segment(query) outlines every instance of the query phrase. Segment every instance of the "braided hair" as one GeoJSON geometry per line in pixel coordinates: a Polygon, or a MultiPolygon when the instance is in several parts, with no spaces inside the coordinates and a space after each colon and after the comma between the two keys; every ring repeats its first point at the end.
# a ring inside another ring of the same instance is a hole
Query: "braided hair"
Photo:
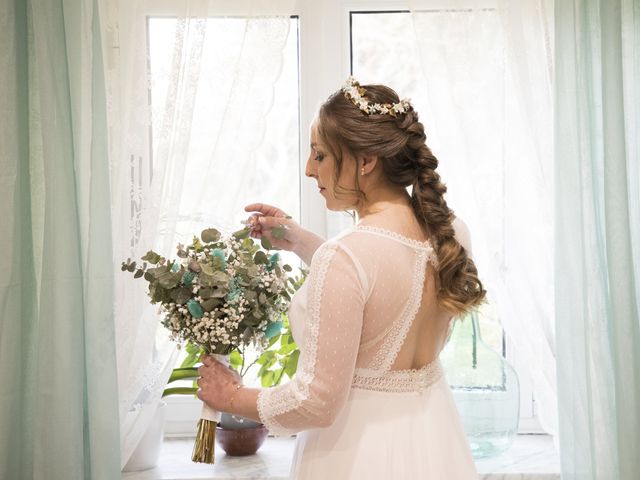
{"type": "MultiPolygon", "coordinates": [[[[345,156],[370,155],[378,157],[385,177],[392,184],[402,187],[412,187],[411,204],[418,221],[428,233],[438,258],[438,301],[441,306],[457,315],[468,312],[481,303],[486,296],[475,265],[463,246],[457,241],[452,223],[455,218],[454,212],[448,207],[444,197],[447,189],[437,172],[438,160],[426,144],[426,135],[417,113],[412,107],[405,112],[394,115],[365,113],[350,101],[340,90],[329,97],[321,107],[318,115],[317,132],[327,146],[336,161],[334,176],[335,194],[357,193],[359,203],[366,200],[366,194],[360,190],[357,174],[355,178],[356,189],[352,190],[339,186],[337,181],[340,176],[345,156]]],[[[373,103],[388,104],[399,103],[399,98],[395,91],[383,85],[364,85],[367,100],[373,103]]]]}

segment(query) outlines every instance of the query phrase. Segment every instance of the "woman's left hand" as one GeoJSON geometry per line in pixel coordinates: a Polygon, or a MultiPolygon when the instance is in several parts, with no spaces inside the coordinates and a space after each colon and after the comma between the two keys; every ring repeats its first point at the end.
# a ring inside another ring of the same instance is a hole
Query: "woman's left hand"
{"type": "Polygon", "coordinates": [[[203,364],[198,370],[200,377],[197,381],[199,388],[196,396],[215,410],[222,412],[229,407],[230,398],[236,390],[236,386],[242,383],[242,379],[238,372],[224,365],[213,357],[208,355],[203,357],[203,364]]]}

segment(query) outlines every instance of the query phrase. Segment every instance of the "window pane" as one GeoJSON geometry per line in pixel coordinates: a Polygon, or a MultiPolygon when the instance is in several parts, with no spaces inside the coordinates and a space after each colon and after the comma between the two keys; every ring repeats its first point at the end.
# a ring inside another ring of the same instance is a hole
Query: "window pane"
{"type": "MultiPolygon", "coordinates": [[[[427,115],[427,106],[426,90],[423,84],[423,72],[410,12],[351,12],[352,73],[361,84],[372,83],[381,83],[391,86],[403,98],[410,98],[418,112],[429,139],[431,122],[427,115]]],[[[495,351],[504,356],[503,339],[503,331],[496,313],[492,307],[488,305],[482,308],[480,318],[482,340],[495,351]]],[[[446,184],[447,177],[445,161],[438,167],[446,184]]],[[[463,205],[458,203],[453,210],[464,211],[463,205]]],[[[450,195],[448,195],[449,204],[452,205],[450,195]]]]}
{"type": "MultiPolygon", "coordinates": [[[[264,98],[273,97],[262,131],[238,131],[233,141],[251,145],[250,158],[226,158],[221,161],[215,156],[221,132],[229,115],[247,111],[250,116],[253,98],[241,98],[242,103],[228,104],[227,97],[236,78],[237,64],[243,50],[252,47],[243,43],[246,28],[260,28],[260,19],[228,18],[207,18],[198,69],[197,84],[189,87],[195,92],[192,122],[188,139],[188,154],[183,166],[186,172],[178,213],[177,241],[190,242],[191,234],[199,232],[203,226],[217,226],[231,230],[242,227],[238,222],[248,216],[242,209],[245,203],[258,201],[278,206],[297,219],[300,215],[299,128],[299,92],[298,83],[297,18],[291,18],[289,31],[283,51],[282,68],[272,92],[270,82],[265,82],[264,98]],[[203,205],[203,192],[206,186],[206,194],[207,204],[203,205]],[[211,165],[213,158],[218,159],[219,164],[211,165]]],[[[188,46],[179,43],[192,41],[193,35],[179,31],[181,26],[176,18],[150,18],[148,24],[149,46],[150,94],[152,109],[152,137],[154,158],[158,153],[163,124],[172,108],[171,102],[189,101],[189,98],[174,98],[168,90],[172,75],[176,75],[175,52],[188,50],[188,46]]],[[[182,63],[192,58],[181,58],[182,63]]]]}

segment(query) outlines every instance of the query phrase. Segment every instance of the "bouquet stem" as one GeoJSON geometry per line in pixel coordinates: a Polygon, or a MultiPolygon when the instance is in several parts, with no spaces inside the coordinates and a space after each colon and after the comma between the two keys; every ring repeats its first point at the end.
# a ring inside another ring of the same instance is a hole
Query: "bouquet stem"
{"type": "Polygon", "coordinates": [[[194,462],[210,464],[214,464],[215,456],[215,433],[217,422],[201,418],[198,423],[198,429],[195,441],[194,448],[192,455],[192,461],[194,462]]]}
{"type": "MultiPolygon", "coordinates": [[[[200,420],[199,419],[198,426],[192,457],[192,462],[211,464],[215,464],[215,442],[216,428],[221,418],[221,413],[211,408],[204,402],[200,420]]],[[[217,360],[228,366],[229,364],[229,355],[214,354],[217,360]]]]}

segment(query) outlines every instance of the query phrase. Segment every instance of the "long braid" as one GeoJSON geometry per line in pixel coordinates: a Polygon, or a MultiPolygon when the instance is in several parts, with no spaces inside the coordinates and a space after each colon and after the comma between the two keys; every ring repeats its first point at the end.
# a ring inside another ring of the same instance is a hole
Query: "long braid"
{"type": "MultiPolygon", "coordinates": [[[[365,115],[340,92],[335,92],[320,109],[320,133],[329,145],[335,144],[338,162],[337,177],[342,163],[340,148],[346,148],[350,151],[376,155],[380,158],[385,177],[394,184],[403,187],[412,186],[411,204],[418,221],[429,234],[438,258],[438,300],[441,305],[455,314],[466,313],[483,302],[486,293],[479,279],[476,266],[463,247],[456,239],[452,223],[456,217],[443,198],[447,190],[436,170],[439,162],[426,144],[426,135],[417,113],[411,108],[397,116],[381,115],[365,115]]],[[[366,97],[371,102],[393,104],[398,102],[398,95],[387,87],[379,85],[365,85],[366,97]]]]}

